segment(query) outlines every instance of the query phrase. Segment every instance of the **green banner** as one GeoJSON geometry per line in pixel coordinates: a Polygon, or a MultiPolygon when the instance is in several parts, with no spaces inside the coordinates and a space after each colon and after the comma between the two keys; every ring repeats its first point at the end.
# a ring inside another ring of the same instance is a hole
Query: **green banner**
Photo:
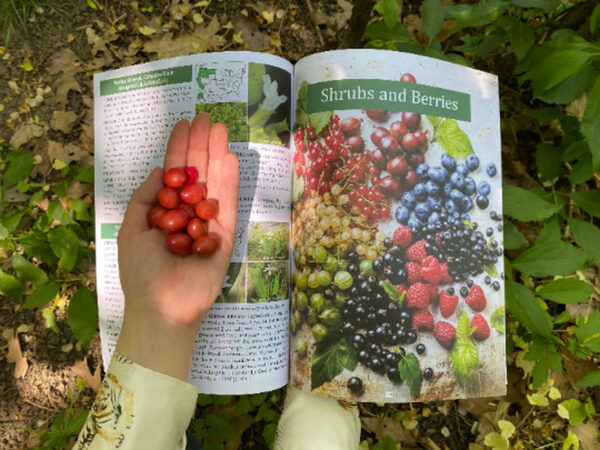
{"type": "Polygon", "coordinates": [[[419,84],[396,81],[373,79],[343,79],[316,83],[308,85],[308,104],[307,109],[309,114],[316,112],[355,109],[367,109],[412,112],[456,119],[466,121],[471,121],[471,114],[470,95],[465,93],[419,84]]]}
{"type": "Polygon", "coordinates": [[[100,96],[109,95],[147,88],[189,82],[192,80],[192,65],[184,66],[158,70],[101,81],[100,84],[100,96]]]}
{"type": "Polygon", "coordinates": [[[121,223],[102,223],[101,226],[101,239],[116,239],[121,226],[121,223]]]}

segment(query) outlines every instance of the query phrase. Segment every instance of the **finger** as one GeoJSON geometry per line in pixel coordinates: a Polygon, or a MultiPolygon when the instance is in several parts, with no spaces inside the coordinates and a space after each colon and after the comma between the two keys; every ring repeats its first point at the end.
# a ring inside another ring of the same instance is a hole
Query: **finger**
{"type": "Polygon", "coordinates": [[[207,196],[210,198],[220,198],[219,190],[221,185],[221,179],[226,176],[223,172],[222,158],[229,152],[229,147],[226,127],[220,123],[216,123],[211,126],[209,138],[208,157],[208,169],[206,182],[207,184],[207,196]]]}
{"type": "Polygon", "coordinates": [[[232,153],[227,153],[221,159],[221,172],[222,174],[219,189],[219,195],[218,199],[219,205],[217,220],[225,233],[231,235],[232,243],[237,219],[239,188],[239,162],[236,154],[232,153]]]}
{"type": "Polygon", "coordinates": [[[178,167],[185,167],[187,158],[188,144],[190,132],[190,128],[187,119],[182,119],[175,124],[169,138],[166,151],[164,163],[164,169],[165,171],[171,168],[178,167]]]}
{"type": "Polygon", "coordinates": [[[156,204],[156,199],[160,190],[163,187],[162,180],[163,171],[157,166],[147,178],[133,193],[124,218],[120,232],[126,235],[128,233],[145,231],[150,228],[147,221],[147,214],[150,208],[156,204]]]}
{"type": "Polygon", "coordinates": [[[198,181],[205,182],[207,178],[208,154],[210,127],[210,116],[206,113],[200,113],[193,119],[190,130],[187,159],[187,165],[195,167],[198,171],[199,177],[198,181]]]}

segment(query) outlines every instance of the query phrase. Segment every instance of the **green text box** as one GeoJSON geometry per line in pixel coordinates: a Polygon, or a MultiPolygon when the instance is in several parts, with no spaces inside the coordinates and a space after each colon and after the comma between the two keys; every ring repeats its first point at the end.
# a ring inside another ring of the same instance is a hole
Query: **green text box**
{"type": "Polygon", "coordinates": [[[372,79],[345,79],[315,83],[308,86],[308,113],[327,111],[355,109],[367,109],[412,112],[456,119],[466,121],[471,121],[471,113],[470,94],[419,84],[396,81],[372,79]]]}
{"type": "Polygon", "coordinates": [[[121,223],[102,223],[101,226],[101,239],[116,239],[121,226],[121,223]]]}
{"type": "Polygon", "coordinates": [[[192,65],[184,66],[158,70],[106,80],[100,81],[100,96],[109,95],[147,88],[189,82],[192,80],[192,65]]]}

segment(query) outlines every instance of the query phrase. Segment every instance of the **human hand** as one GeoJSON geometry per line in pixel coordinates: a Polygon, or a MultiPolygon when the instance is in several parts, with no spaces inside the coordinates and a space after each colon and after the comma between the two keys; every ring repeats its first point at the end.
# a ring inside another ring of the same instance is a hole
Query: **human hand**
{"type": "Polygon", "coordinates": [[[149,226],[146,218],[148,211],[156,202],[157,194],[163,186],[162,179],[163,170],[156,168],[133,194],[118,236],[119,264],[121,283],[125,297],[125,310],[123,324],[117,347],[118,352],[143,366],[186,380],[193,345],[203,319],[220,291],[232,255],[236,221],[239,178],[239,168],[236,154],[229,153],[226,127],[221,124],[211,124],[208,114],[199,114],[189,126],[187,120],[178,121],[171,132],[164,161],[164,170],[174,167],[195,166],[199,174],[198,181],[206,183],[207,197],[218,200],[219,209],[216,217],[208,222],[210,232],[218,236],[219,245],[215,253],[206,259],[194,255],[183,257],[172,254],[166,246],[164,231],[149,226]]]}

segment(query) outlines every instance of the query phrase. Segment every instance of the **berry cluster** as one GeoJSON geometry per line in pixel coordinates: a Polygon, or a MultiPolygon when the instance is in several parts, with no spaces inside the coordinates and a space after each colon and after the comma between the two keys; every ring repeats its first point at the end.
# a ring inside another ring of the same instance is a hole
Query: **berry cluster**
{"type": "Polygon", "coordinates": [[[218,242],[215,236],[208,233],[207,221],[215,217],[217,212],[217,202],[212,199],[206,199],[206,189],[204,185],[196,182],[199,173],[193,166],[184,168],[172,168],[166,171],[163,176],[164,187],[158,193],[157,204],[148,211],[147,219],[150,226],[160,228],[167,232],[166,241],[168,249],[174,254],[181,256],[186,256],[193,253],[199,256],[209,256],[216,251],[218,242]]]}

